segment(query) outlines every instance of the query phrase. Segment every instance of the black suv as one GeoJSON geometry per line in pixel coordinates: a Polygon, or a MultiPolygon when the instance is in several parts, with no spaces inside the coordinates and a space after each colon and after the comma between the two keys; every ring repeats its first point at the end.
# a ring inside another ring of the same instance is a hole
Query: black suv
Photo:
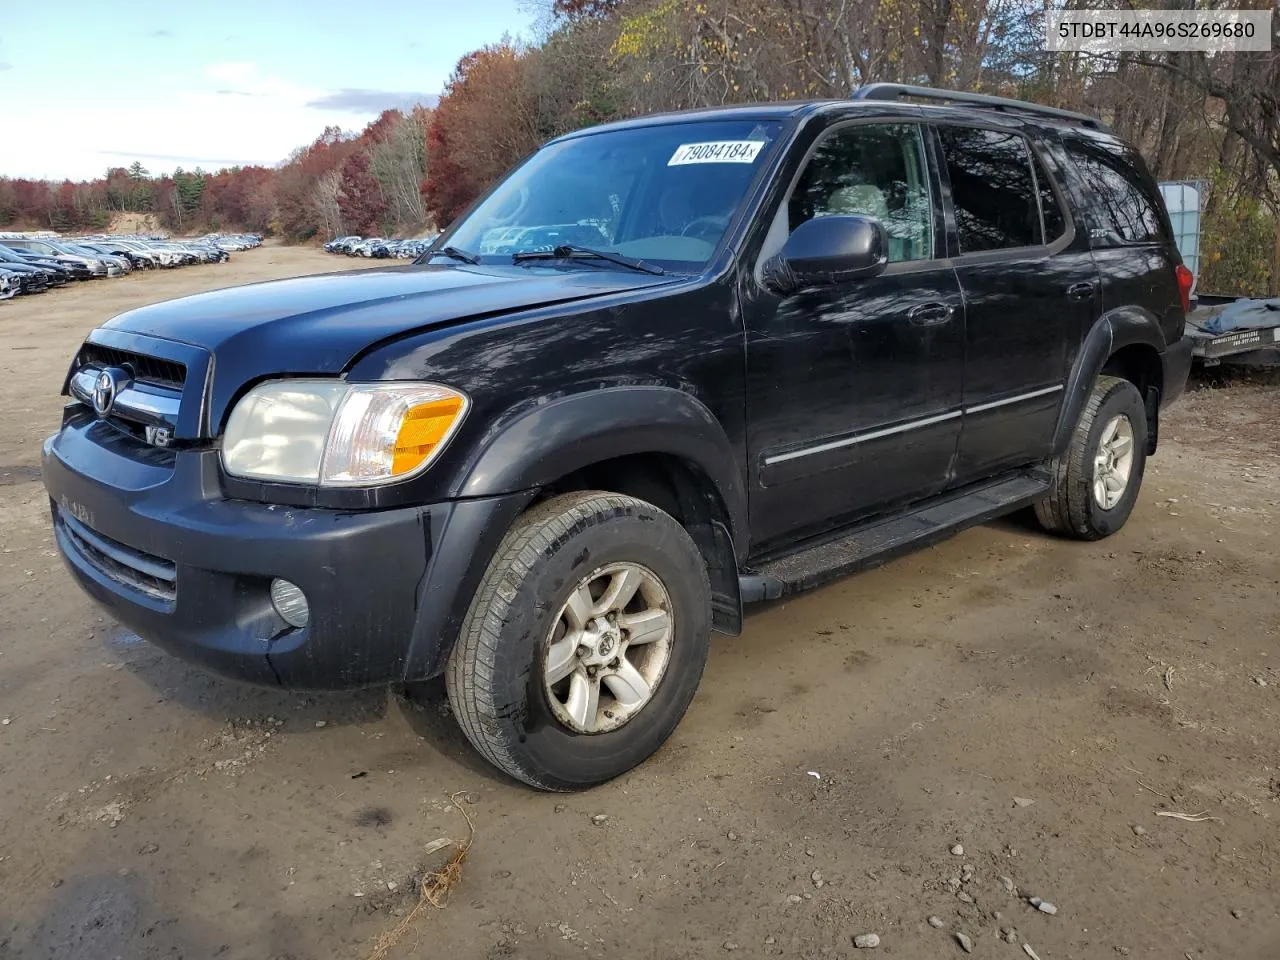
{"type": "Polygon", "coordinates": [[[667,739],[692,701],[713,631],[740,633],[743,604],[798,592],[1010,511],[1030,506],[1048,531],[1081,539],[1105,538],[1126,522],[1156,442],[1161,407],[1183,392],[1191,357],[1183,326],[1190,284],[1155,185],[1137,154],[1092,118],[1011,100],[880,84],[840,101],[744,106],[643,118],[580,131],[550,142],[495,186],[415,264],[257,284],[135,309],[91,332],[68,372],[63,426],[43,450],[57,544],[78,581],[120,621],[175,654],[247,681],[311,688],[414,682],[442,674],[465,735],[490,762],[533,786],[560,791],[600,783],[639,764],[667,739]]]}

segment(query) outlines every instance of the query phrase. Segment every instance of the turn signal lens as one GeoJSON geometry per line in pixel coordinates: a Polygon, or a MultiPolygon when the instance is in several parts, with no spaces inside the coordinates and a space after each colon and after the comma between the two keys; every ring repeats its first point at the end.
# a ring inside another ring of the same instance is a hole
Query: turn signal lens
{"type": "Polygon", "coordinates": [[[464,401],[458,395],[443,399],[420,404],[409,410],[405,416],[395,442],[391,472],[395,476],[411,473],[422,465],[448,434],[462,411],[464,401]]]}
{"type": "Polygon", "coordinates": [[[320,479],[322,485],[355,486],[403,478],[425,467],[461,421],[466,409],[466,398],[460,393],[438,384],[354,384],[339,409],[329,434],[320,479]]]}

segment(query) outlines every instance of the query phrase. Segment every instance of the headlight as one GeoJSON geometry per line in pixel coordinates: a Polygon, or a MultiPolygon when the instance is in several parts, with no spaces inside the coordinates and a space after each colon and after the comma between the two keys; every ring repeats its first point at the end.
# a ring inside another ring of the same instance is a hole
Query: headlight
{"type": "Polygon", "coordinates": [[[365,486],[404,479],[423,470],[435,458],[464,417],[469,402],[462,393],[440,385],[421,383],[350,384],[335,380],[290,380],[266,382],[252,389],[235,405],[228,422],[221,451],[225,471],[238,477],[285,482],[318,483],[323,486],[365,486]]]}

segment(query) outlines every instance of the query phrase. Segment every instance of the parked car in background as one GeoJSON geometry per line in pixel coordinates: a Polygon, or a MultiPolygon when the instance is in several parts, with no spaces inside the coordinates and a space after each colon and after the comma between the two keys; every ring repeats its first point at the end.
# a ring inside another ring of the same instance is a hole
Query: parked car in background
{"type": "Polygon", "coordinates": [[[108,275],[118,275],[132,272],[134,266],[127,258],[87,245],[78,239],[62,241],[61,245],[73,253],[99,259],[106,263],[109,269],[108,275]],[[118,272],[113,274],[110,269],[114,267],[118,272]]]}
{"type": "Polygon", "coordinates": [[[100,256],[76,252],[60,242],[48,239],[12,238],[0,238],[0,244],[18,250],[25,250],[31,253],[82,264],[93,277],[106,277],[110,275],[120,275],[123,271],[118,265],[113,268],[100,256]]]}
{"type": "Polygon", "coordinates": [[[77,245],[100,254],[120,258],[126,261],[132,269],[145,269],[157,267],[157,262],[154,257],[128,248],[119,243],[105,240],[91,239],[77,241],[77,245]]]}
{"type": "Polygon", "coordinates": [[[16,296],[19,292],[19,280],[15,274],[5,269],[0,264],[0,301],[10,299],[16,296]]]}
{"type": "Polygon", "coordinates": [[[25,274],[34,273],[42,273],[45,277],[49,286],[62,286],[71,279],[70,271],[57,264],[49,262],[30,261],[7,247],[0,245],[0,268],[4,268],[11,273],[25,274]]]}

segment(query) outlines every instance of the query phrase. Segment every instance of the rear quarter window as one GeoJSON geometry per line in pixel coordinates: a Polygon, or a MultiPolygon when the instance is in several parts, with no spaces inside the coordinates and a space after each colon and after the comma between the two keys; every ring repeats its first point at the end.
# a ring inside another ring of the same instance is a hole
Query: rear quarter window
{"type": "Polygon", "coordinates": [[[1080,175],[1089,196],[1089,203],[1094,221],[1093,245],[1112,246],[1140,243],[1165,242],[1169,240],[1161,200],[1141,158],[1132,150],[1114,141],[1099,139],[1064,138],[1064,145],[1080,175]]]}

